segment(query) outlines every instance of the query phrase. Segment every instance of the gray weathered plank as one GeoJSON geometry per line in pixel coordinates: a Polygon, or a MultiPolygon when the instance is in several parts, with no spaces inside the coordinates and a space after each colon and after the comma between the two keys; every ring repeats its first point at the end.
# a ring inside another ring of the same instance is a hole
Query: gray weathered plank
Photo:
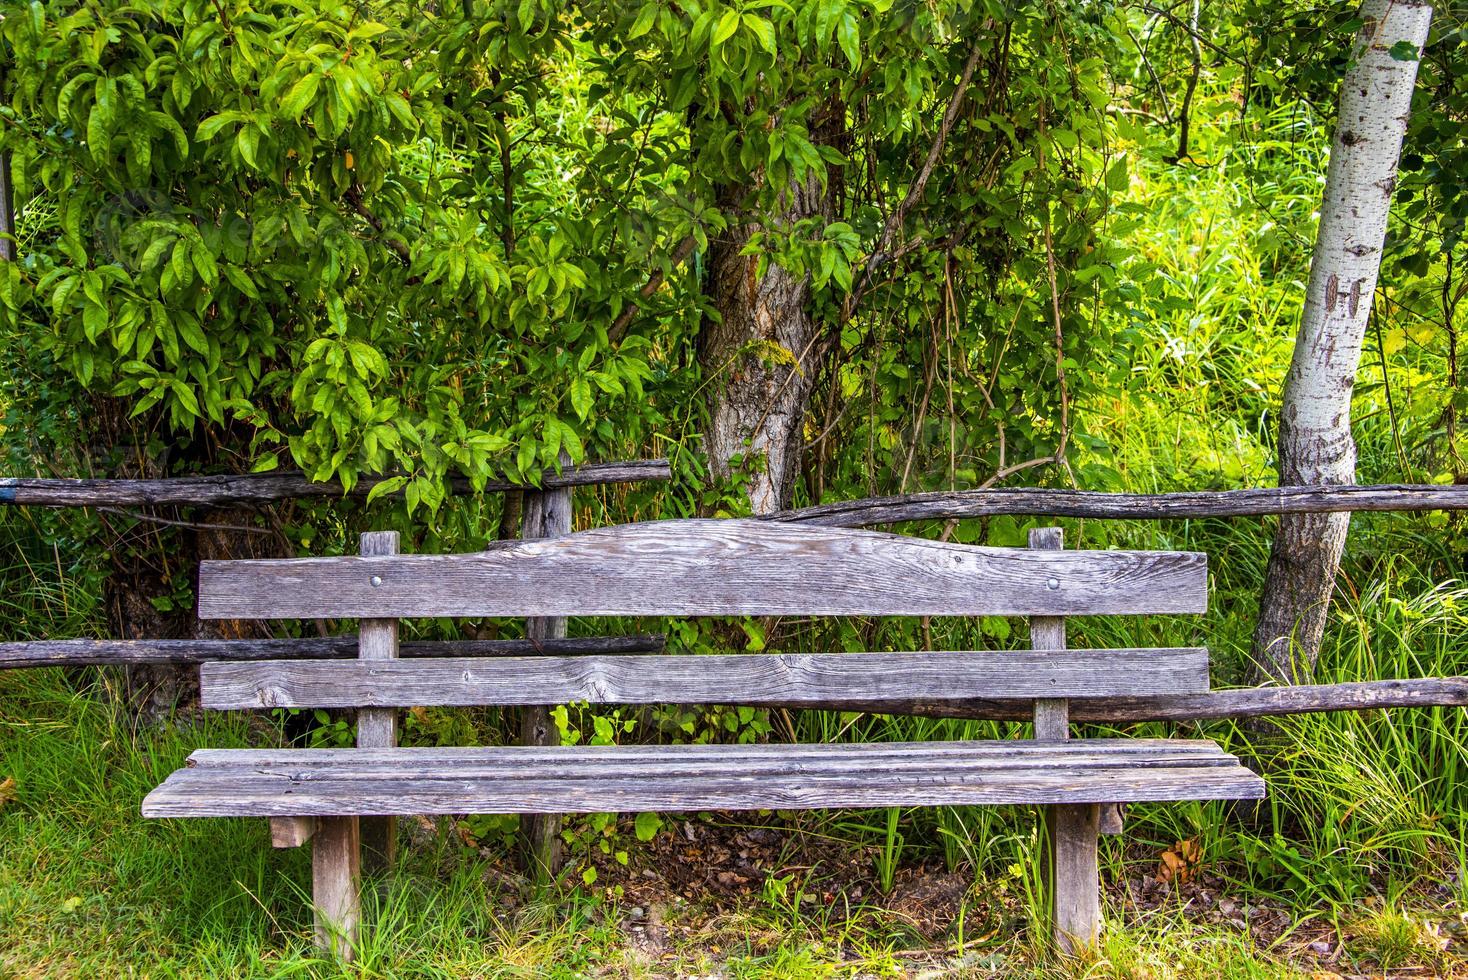
{"type": "Polygon", "coordinates": [[[360,845],[359,818],[355,815],[338,815],[334,813],[318,813],[316,830],[313,836],[313,875],[312,898],[315,916],[315,942],[320,949],[348,963],[355,957],[361,915],[360,896],[360,845]]]}
{"type": "Polygon", "coordinates": [[[317,819],[313,817],[277,817],[270,820],[271,843],[273,848],[284,849],[300,847],[311,839],[317,827],[317,819]]]}
{"type": "MultiPolygon", "coordinates": [[[[45,640],[0,642],[0,670],[52,666],[104,666],[147,663],[194,664],[218,660],[235,661],[302,659],[356,659],[359,639],[352,633],[338,636],[270,639],[186,640],[126,640],[92,639],[45,640]]],[[[407,658],[617,654],[659,652],[666,646],[663,634],[634,634],[623,636],[529,639],[408,641],[400,642],[400,656],[407,658]]]]}
{"type": "MultiPolygon", "coordinates": [[[[514,747],[474,750],[297,750],[293,764],[259,765],[260,752],[238,752],[238,762],[191,766],[175,773],[143,803],[146,816],[184,816],[498,812],[519,813],[773,808],[1010,803],[1071,803],[1134,800],[1256,798],[1263,794],[1262,780],[1208,742],[1197,748],[1169,740],[1089,740],[1083,743],[1049,743],[1022,755],[1011,751],[1016,743],[920,743],[874,752],[866,745],[806,746],[799,756],[783,745],[748,746],[735,757],[720,757],[721,746],[659,746],[663,759],[613,746],[609,752],[578,747],[514,747]]],[[[216,750],[215,761],[229,756],[216,750]]]]}
{"type": "MultiPolygon", "coordinates": [[[[1070,695],[1079,691],[1057,688],[1047,695],[1040,695],[1034,704],[1034,731],[1036,740],[1061,740],[1069,737],[1069,707],[1066,698],[1055,695],[1070,695]]],[[[1029,622],[1032,651],[1063,651],[1067,645],[1065,617],[1045,616],[1032,616],[1029,622]]],[[[1062,529],[1054,527],[1032,528],[1027,536],[1030,549],[1052,551],[1061,550],[1063,546],[1062,529]]],[[[1206,663],[1202,690],[1207,690],[1206,663]]]]}
{"type": "Polygon", "coordinates": [[[1098,840],[1102,805],[1095,802],[1053,804],[1046,808],[1046,824],[1050,837],[1053,882],[1052,919],[1055,944],[1064,954],[1080,955],[1096,946],[1102,929],[1100,899],[1098,840]]]}
{"type": "Polygon", "coordinates": [[[201,703],[208,708],[447,706],[552,704],[570,702],[645,704],[655,703],[820,704],[831,699],[985,698],[1024,699],[1065,695],[1084,697],[1200,692],[1208,690],[1208,653],[1200,647],[1098,651],[925,653],[777,654],[689,656],[543,657],[380,662],[296,661],[204,664],[201,668],[201,703]]]}
{"type": "MultiPolygon", "coordinates": [[[[547,886],[561,869],[561,822],[558,814],[525,815],[520,824],[520,843],[526,866],[533,882],[540,887],[547,886]]],[[[522,539],[542,539],[562,537],[571,533],[573,526],[572,496],[570,489],[551,489],[527,493],[522,522],[522,539]]],[[[519,719],[520,745],[545,746],[559,744],[559,731],[552,719],[549,704],[535,703],[522,706],[519,719]]],[[[566,617],[540,617],[526,620],[526,635],[530,640],[539,641],[565,637],[567,630],[566,617]]],[[[550,698],[552,704],[560,699],[550,698]]]]}
{"type": "MultiPolygon", "coordinates": [[[[1050,915],[1055,946],[1064,953],[1075,954],[1095,945],[1100,933],[1098,842],[1100,805],[1093,803],[1048,805],[1043,813],[1049,853],[1046,877],[1049,883],[1050,915]]],[[[1063,741],[1070,739],[1068,698],[1041,698],[1034,704],[1034,731],[1036,740],[1063,741]]],[[[1059,617],[1031,617],[1030,624],[1032,649],[1058,651],[1066,649],[1066,619],[1059,617]]],[[[1058,550],[1064,547],[1061,528],[1034,528],[1029,532],[1028,545],[1037,550],[1058,550]]]]}
{"type": "MultiPolygon", "coordinates": [[[[364,869],[372,875],[390,870],[394,864],[396,848],[396,819],[389,817],[364,817],[360,825],[364,869]]],[[[358,664],[378,664],[396,662],[398,657],[398,623],[396,619],[363,618],[358,625],[358,664]]],[[[398,706],[382,707],[364,707],[357,715],[357,746],[363,748],[392,748],[397,746],[398,706]]],[[[391,556],[399,553],[399,534],[395,531],[373,531],[360,534],[359,552],[365,556],[391,556]]]]}
{"type": "Polygon", "coordinates": [[[1088,765],[1110,759],[1126,765],[1145,758],[1175,758],[1191,760],[1194,764],[1233,763],[1235,757],[1207,739],[1100,738],[1072,741],[1063,746],[1031,740],[888,742],[841,744],[824,743],[700,745],[616,745],[539,748],[521,747],[412,747],[389,750],[349,749],[197,749],[188,757],[185,768],[198,769],[239,767],[269,769],[308,770],[327,767],[340,771],[399,765],[426,772],[442,767],[467,771],[513,770],[530,774],[553,771],[597,777],[604,768],[673,767],[689,771],[755,764],[763,767],[826,764],[850,758],[860,765],[880,765],[885,760],[916,758],[970,760],[976,765],[1034,765],[1058,758],[1086,760],[1088,765]]]}
{"type": "Polygon", "coordinates": [[[346,557],[201,563],[199,608],[203,618],[647,615],[1057,615],[1203,612],[1206,608],[1206,556],[1197,553],[1100,551],[1050,554],[1020,549],[985,548],[863,531],[734,520],[677,520],[594,529],[555,539],[527,541],[471,555],[413,555],[388,558],[346,557]]]}

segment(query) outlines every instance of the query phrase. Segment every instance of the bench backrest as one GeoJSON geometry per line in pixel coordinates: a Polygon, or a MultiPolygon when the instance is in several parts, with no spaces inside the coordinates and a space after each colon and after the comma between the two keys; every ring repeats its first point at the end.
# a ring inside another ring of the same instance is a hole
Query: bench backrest
{"type": "MultiPolygon", "coordinates": [[[[1204,612],[1207,598],[1205,555],[1184,552],[1058,551],[970,546],[867,531],[732,520],[676,520],[602,528],[551,539],[511,542],[480,553],[202,562],[198,605],[203,619],[818,615],[857,616],[1061,616],[1204,612]]],[[[1196,648],[1092,651],[869,653],[779,655],[543,657],[437,660],[309,661],[205,664],[202,675],[204,704],[209,707],[542,704],[578,700],[607,703],[817,703],[836,699],[991,698],[1066,698],[1202,692],[1208,689],[1207,653],[1196,648]]]]}

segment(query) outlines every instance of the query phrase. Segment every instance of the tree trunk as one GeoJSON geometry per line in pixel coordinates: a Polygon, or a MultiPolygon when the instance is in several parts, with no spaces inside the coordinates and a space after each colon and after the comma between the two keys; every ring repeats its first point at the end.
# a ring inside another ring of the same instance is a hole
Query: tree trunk
{"type": "MultiPolygon", "coordinates": [[[[1306,300],[1283,396],[1279,449],[1279,476],[1281,485],[1350,484],[1355,478],[1355,448],[1350,429],[1351,396],[1380,267],[1380,259],[1417,68],[1417,59],[1397,60],[1390,51],[1403,42],[1419,54],[1427,39],[1432,7],[1416,0],[1365,0],[1360,9],[1361,28],[1343,84],[1306,300]]],[[[1253,644],[1254,680],[1288,683],[1309,678],[1316,661],[1349,523],[1349,514],[1282,516],[1274,541],[1253,644]]]]}
{"type": "MultiPolygon", "coordinates": [[[[840,184],[834,177],[824,183],[812,172],[803,182],[792,182],[781,199],[782,207],[773,215],[733,214],[726,233],[709,244],[706,294],[721,317],[703,321],[699,337],[699,361],[708,385],[708,422],[704,449],[714,478],[723,481],[745,474],[752,514],[769,514],[787,507],[800,466],[806,411],[818,370],[819,325],[810,314],[810,283],[771,262],[762,276],[757,275],[759,256],[742,254],[752,235],[762,227],[783,228],[811,216],[833,217],[840,184]]],[[[837,104],[825,107],[824,120],[811,128],[813,142],[835,141],[844,109],[837,104]]]]}
{"type": "Polygon", "coordinates": [[[13,195],[11,185],[10,158],[8,153],[0,151],[0,261],[15,261],[17,257],[17,244],[14,239],[15,231],[13,195]]]}

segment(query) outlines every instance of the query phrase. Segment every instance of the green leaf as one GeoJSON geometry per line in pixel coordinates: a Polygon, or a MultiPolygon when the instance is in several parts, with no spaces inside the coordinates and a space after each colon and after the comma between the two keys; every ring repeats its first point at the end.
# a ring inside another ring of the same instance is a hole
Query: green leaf
{"type": "Polygon", "coordinates": [[[218,266],[213,255],[202,241],[196,241],[191,247],[192,264],[204,281],[212,287],[218,279],[218,266]]]}
{"type": "Polygon", "coordinates": [[[192,387],[179,380],[175,379],[170,382],[170,387],[180,405],[191,414],[197,417],[201,414],[196,396],[192,387]]]}
{"type": "Polygon", "coordinates": [[[837,39],[852,69],[859,69],[861,62],[860,37],[857,19],[852,13],[846,12],[841,18],[837,25],[836,33],[837,39]]]}
{"type": "Polygon", "coordinates": [[[592,404],[591,387],[589,380],[584,376],[577,376],[571,381],[569,391],[572,405],[582,420],[586,419],[590,412],[592,404]]]}
{"type": "Polygon", "coordinates": [[[1111,164],[1106,173],[1105,182],[1107,190],[1116,193],[1124,191],[1129,187],[1130,181],[1126,156],[1120,156],[1111,164]]]}
{"type": "Polygon", "coordinates": [[[407,476],[395,476],[383,480],[374,485],[368,493],[367,502],[370,503],[381,497],[399,492],[409,480],[407,476]]]}
{"type": "Polygon", "coordinates": [[[736,32],[740,23],[740,15],[738,11],[732,9],[724,12],[713,31],[710,40],[710,48],[720,46],[736,32]]]}
{"type": "Polygon", "coordinates": [[[647,33],[651,28],[654,22],[660,6],[659,3],[645,0],[627,34],[628,39],[634,39],[647,33]]]}
{"type": "Polygon", "coordinates": [[[88,302],[83,310],[83,323],[85,336],[89,342],[95,343],[102,332],[106,330],[109,322],[108,310],[104,305],[88,302]]]}
{"type": "Polygon", "coordinates": [[[769,21],[753,13],[745,13],[742,18],[742,22],[755,36],[762,48],[772,55],[777,54],[775,29],[769,21]]]}
{"type": "Polygon", "coordinates": [[[176,326],[181,337],[188,346],[197,352],[204,355],[208,355],[208,344],[206,336],[200,326],[191,315],[181,315],[176,318],[176,326]]]}
{"type": "Polygon", "coordinates": [[[279,105],[282,115],[294,121],[298,122],[309,106],[314,102],[320,86],[321,76],[313,72],[297,79],[279,105]]]}
{"type": "Polygon", "coordinates": [[[245,125],[240,128],[236,138],[236,146],[243,161],[252,169],[259,169],[257,163],[257,152],[260,134],[258,129],[253,125],[245,125]]]}
{"type": "Polygon", "coordinates": [[[94,107],[89,115],[86,136],[89,151],[93,161],[100,167],[108,167],[110,152],[110,142],[105,125],[104,112],[98,107],[94,107]]]}
{"type": "Polygon", "coordinates": [[[637,813],[634,823],[635,834],[638,840],[645,843],[651,841],[662,827],[664,822],[658,814],[650,812],[637,813]]]}
{"type": "Polygon", "coordinates": [[[1419,48],[1413,42],[1406,40],[1398,40],[1389,50],[1390,58],[1400,62],[1417,61],[1420,56],[1419,48]]]}
{"type": "Polygon", "coordinates": [[[220,132],[228,124],[239,121],[242,117],[238,111],[231,110],[219,113],[200,122],[195,133],[195,139],[199,141],[207,141],[220,132]]]}

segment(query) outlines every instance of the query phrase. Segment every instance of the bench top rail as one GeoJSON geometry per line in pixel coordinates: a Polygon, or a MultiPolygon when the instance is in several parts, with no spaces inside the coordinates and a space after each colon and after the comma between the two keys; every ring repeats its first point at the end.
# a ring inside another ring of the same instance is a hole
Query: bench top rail
{"type": "Polygon", "coordinates": [[[204,664],[201,673],[202,703],[208,708],[463,706],[540,704],[584,701],[592,703],[817,704],[841,699],[884,700],[974,698],[1104,697],[1206,693],[1209,687],[1207,650],[1198,648],[985,652],[539,657],[421,661],[294,661],[204,664]]]}
{"type": "Polygon", "coordinates": [[[1207,609],[1206,555],[1184,552],[1110,551],[1043,551],[963,545],[862,530],[800,526],[758,521],[693,519],[634,524],[588,530],[559,538],[514,542],[479,553],[201,562],[198,615],[203,619],[617,616],[863,615],[1049,615],[1202,613],[1207,609]]]}

